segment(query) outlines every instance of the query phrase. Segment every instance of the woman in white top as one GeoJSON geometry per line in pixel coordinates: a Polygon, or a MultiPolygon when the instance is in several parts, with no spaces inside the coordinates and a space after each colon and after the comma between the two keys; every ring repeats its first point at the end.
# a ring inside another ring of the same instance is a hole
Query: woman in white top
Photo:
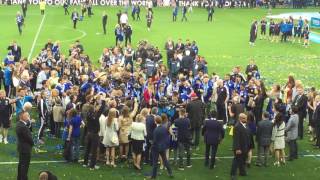
{"type": "Polygon", "coordinates": [[[136,122],[134,122],[132,123],[130,135],[132,140],[132,147],[133,157],[134,167],[139,170],[141,170],[140,161],[141,163],[141,156],[143,149],[143,145],[145,138],[147,134],[146,129],[146,125],[142,122],[144,122],[144,117],[140,114],[138,114],[136,118],[136,122]]]}
{"type": "Polygon", "coordinates": [[[119,146],[119,140],[117,132],[119,128],[118,129],[118,124],[117,120],[116,115],[117,110],[115,108],[111,108],[109,111],[105,127],[105,130],[103,138],[103,143],[106,148],[106,163],[107,165],[111,165],[112,167],[116,167],[115,162],[115,147],[119,146]]]}
{"type": "Polygon", "coordinates": [[[285,146],[285,124],[283,120],[283,115],[280,113],[278,113],[275,117],[274,125],[273,128],[272,133],[272,137],[271,139],[273,143],[275,154],[276,162],[273,164],[276,166],[280,166],[280,162],[281,163],[285,164],[285,150],[284,152],[285,146]]]}

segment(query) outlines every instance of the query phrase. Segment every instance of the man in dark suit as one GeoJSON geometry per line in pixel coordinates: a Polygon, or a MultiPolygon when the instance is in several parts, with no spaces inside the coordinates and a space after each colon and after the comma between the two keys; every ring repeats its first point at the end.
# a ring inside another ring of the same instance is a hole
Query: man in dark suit
{"type": "Polygon", "coordinates": [[[306,118],[307,113],[306,108],[307,110],[307,105],[308,99],[306,95],[304,94],[304,90],[302,86],[300,86],[296,88],[297,90],[297,94],[293,101],[292,106],[293,106],[297,107],[299,119],[298,131],[298,135],[300,139],[303,139],[303,123],[305,116],[306,118]]]}
{"type": "Polygon", "coordinates": [[[180,64],[181,68],[181,73],[182,71],[185,75],[189,75],[189,72],[193,69],[194,61],[190,55],[190,50],[186,50],[185,52],[185,56],[182,59],[180,64]]]}
{"type": "Polygon", "coordinates": [[[197,149],[199,145],[200,133],[200,128],[205,118],[205,106],[203,102],[199,99],[195,93],[192,93],[191,96],[191,100],[187,105],[186,110],[188,114],[188,118],[190,119],[191,127],[191,131],[193,142],[193,144],[196,148],[197,149]]]}
{"type": "Polygon", "coordinates": [[[224,123],[228,122],[227,121],[226,104],[227,99],[228,95],[226,87],[223,85],[223,81],[222,80],[218,80],[217,85],[218,85],[217,90],[217,98],[216,102],[217,114],[217,120],[223,120],[224,123]]]}
{"type": "Polygon", "coordinates": [[[209,119],[205,120],[204,125],[202,131],[202,133],[204,137],[204,141],[206,145],[205,158],[205,166],[209,166],[210,169],[213,169],[215,166],[215,159],[218,147],[218,146],[224,137],[224,132],[223,125],[219,122],[216,119],[216,112],[214,111],[210,113],[208,118],[209,119]],[[210,148],[211,150],[211,158],[210,163],[209,165],[209,160],[210,148]]]}
{"type": "Polygon", "coordinates": [[[13,41],[11,45],[9,46],[8,46],[7,50],[11,51],[11,52],[14,57],[14,62],[19,62],[21,57],[21,47],[17,45],[16,41],[13,41]]]}
{"type": "Polygon", "coordinates": [[[190,122],[189,118],[186,117],[186,110],[183,108],[182,107],[179,111],[179,118],[174,121],[174,125],[177,129],[177,137],[179,156],[179,170],[184,170],[183,157],[186,153],[187,164],[188,169],[189,168],[192,166],[190,156],[191,158],[190,147],[191,136],[190,129],[190,122]]]}
{"type": "Polygon", "coordinates": [[[151,176],[148,176],[149,179],[155,179],[157,175],[158,164],[159,156],[160,155],[162,159],[164,165],[167,170],[170,177],[173,177],[172,172],[172,170],[167,159],[166,155],[166,151],[169,147],[169,133],[167,128],[162,125],[162,120],[160,116],[156,116],[155,119],[157,126],[153,133],[153,143],[152,147],[153,157],[153,165],[152,172],[151,176]]]}
{"type": "Polygon", "coordinates": [[[32,147],[34,144],[30,130],[28,127],[29,120],[29,116],[28,112],[24,111],[22,111],[19,115],[20,122],[19,120],[16,125],[17,144],[17,148],[19,153],[19,157],[18,172],[17,180],[27,180],[28,178],[28,172],[31,156],[32,147]]]}
{"type": "Polygon", "coordinates": [[[146,141],[145,158],[145,163],[153,165],[152,164],[152,154],[151,147],[153,140],[153,133],[156,127],[157,127],[155,121],[155,117],[158,112],[158,111],[157,107],[153,107],[151,111],[151,114],[146,117],[146,126],[147,134],[146,141]]]}
{"type": "Polygon", "coordinates": [[[272,122],[269,119],[269,114],[268,112],[264,112],[263,114],[263,118],[257,125],[257,129],[256,140],[258,144],[258,155],[256,165],[258,166],[262,166],[263,164],[266,168],[267,165],[267,161],[269,152],[269,147],[271,143],[271,139],[273,126],[272,122]],[[262,156],[264,156],[264,160],[262,160],[262,156]]]}
{"type": "Polygon", "coordinates": [[[26,15],[28,3],[27,0],[23,0],[21,6],[24,19],[25,17],[26,19],[26,15]]]}
{"type": "Polygon", "coordinates": [[[233,137],[233,144],[234,158],[232,163],[231,174],[231,178],[232,180],[236,179],[237,170],[239,167],[240,172],[240,176],[245,176],[247,175],[245,167],[245,162],[248,154],[249,148],[249,136],[248,132],[246,125],[247,119],[247,115],[243,113],[242,112],[239,116],[239,120],[235,126],[234,128],[233,137]]]}
{"type": "Polygon", "coordinates": [[[124,28],[125,40],[125,45],[126,47],[129,41],[129,44],[131,44],[132,28],[131,25],[127,24],[124,28]]]}
{"type": "Polygon", "coordinates": [[[102,17],[102,23],[104,34],[105,36],[106,34],[106,29],[107,21],[108,17],[105,11],[104,10],[102,17]]]}

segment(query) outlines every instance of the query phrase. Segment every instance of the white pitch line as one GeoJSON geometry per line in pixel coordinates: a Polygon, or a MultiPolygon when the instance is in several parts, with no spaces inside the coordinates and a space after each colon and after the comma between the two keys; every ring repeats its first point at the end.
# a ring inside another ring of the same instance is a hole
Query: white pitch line
{"type": "MultiPolygon", "coordinates": [[[[55,163],[63,163],[67,161],[62,160],[58,160],[56,161],[32,161],[29,163],[34,164],[38,164],[55,163]]],[[[18,164],[18,162],[0,162],[0,165],[11,165],[18,164]]],[[[218,157],[215,158],[219,159],[232,159],[235,157],[231,156],[222,156],[218,157]]],[[[314,155],[301,155],[301,157],[320,157],[320,154],[316,154],[314,155]]],[[[194,160],[202,160],[205,158],[203,157],[194,157],[190,159],[194,160]]],[[[253,158],[257,158],[257,156],[253,156],[253,158]]],[[[79,162],[83,162],[83,160],[79,160],[79,162]]],[[[170,160],[173,160],[173,158],[170,158],[170,160]]]]}
{"type": "Polygon", "coordinates": [[[36,34],[32,45],[31,48],[31,49],[28,56],[28,61],[30,61],[30,59],[34,50],[34,48],[36,44],[36,42],[38,38],[43,25],[43,23],[45,19],[46,15],[43,15],[42,19],[36,34]]]}

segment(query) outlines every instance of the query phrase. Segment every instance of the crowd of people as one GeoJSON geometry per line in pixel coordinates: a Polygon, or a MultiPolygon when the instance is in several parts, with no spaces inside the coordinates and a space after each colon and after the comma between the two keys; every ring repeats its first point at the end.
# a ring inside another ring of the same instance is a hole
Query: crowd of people
{"type": "Polygon", "coordinates": [[[166,55],[162,56],[160,49],[145,41],[140,41],[135,49],[129,44],[125,47],[117,46],[104,49],[99,62],[99,66],[95,66],[79,40],[71,45],[67,56],[61,53],[60,43],[49,40],[38,55],[31,63],[21,54],[21,47],[14,41],[8,48],[8,52],[0,78],[3,82],[5,91],[0,90],[1,142],[7,144],[8,129],[17,121],[16,129],[18,141],[19,160],[18,177],[26,179],[33,145],[40,149],[47,143],[48,137],[60,138],[64,143],[64,158],[69,162],[77,163],[81,157],[80,146],[84,146],[83,159],[83,166],[92,169],[100,169],[96,162],[104,162],[107,166],[116,167],[118,163],[132,159],[134,168],[141,171],[143,163],[152,165],[152,171],[148,176],[153,179],[157,176],[158,162],[160,158],[160,168],[166,167],[169,176],[173,176],[171,165],[168,161],[171,156],[180,171],[192,167],[191,149],[199,150],[201,132],[204,137],[205,151],[205,165],[212,170],[215,166],[215,158],[218,147],[228,129],[233,137],[233,149],[235,156],[230,174],[234,179],[238,167],[242,176],[246,175],[245,166],[250,167],[256,141],[258,152],[257,166],[267,166],[270,147],[275,153],[275,165],[285,164],[285,141],[289,146],[290,154],[288,160],[298,159],[297,138],[303,139],[304,130],[303,123],[308,114],[311,139],[319,149],[320,143],[320,97],[313,87],[306,96],[302,82],[289,75],[288,82],[282,87],[275,83],[269,92],[260,78],[258,66],[251,59],[243,74],[240,66],[234,67],[231,73],[220,77],[215,73],[209,74],[206,59],[199,54],[199,48],[195,41],[177,39],[176,43],[169,38],[164,47],[166,55]],[[31,111],[36,111],[38,117],[30,117],[31,111]],[[33,140],[29,127],[36,135],[36,140],[33,140]],[[32,128],[32,124],[38,124],[40,129],[32,128]],[[18,121],[12,120],[15,113],[18,121]],[[165,56],[167,64],[163,64],[165,56]],[[37,110],[32,110],[33,105],[37,110]]]}
{"type": "Polygon", "coordinates": [[[263,19],[259,22],[255,20],[254,21],[251,26],[250,33],[250,45],[254,45],[256,39],[257,39],[258,31],[258,27],[260,24],[260,39],[264,39],[264,40],[268,39],[271,42],[283,42],[302,43],[303,46],[307,48],[309,45],[309,41],[310,27],[309,23],[307,19],[303,20],[301,16],[296,22],[291,16],[287,19],[283,19],[278,21],[276,20],[271,19],[268,21],[265,19],[263,19]],[[269,29],[269,33],[267,33],[267,29],[269,29]]]}

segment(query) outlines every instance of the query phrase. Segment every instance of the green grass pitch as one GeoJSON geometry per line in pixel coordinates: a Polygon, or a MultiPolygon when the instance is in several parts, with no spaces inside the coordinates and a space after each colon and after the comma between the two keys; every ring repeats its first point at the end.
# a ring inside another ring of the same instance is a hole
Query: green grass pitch
{"type": "MultiPolygon", "coordinates": [[[[268,14],[268,9],[216,9],[213,23],[206,22],[207,12],[203,9],[194,8],[194,12],[188,14],[188,22],[180,22],[181,10],[176,23],[171,22],[172,8],[156,8],[151,32],[147,32],[145,16],[146,11],[142,8],[141,21],[136,22],[129,20],[133,28],[133,46],[141,39],[146,39],[162,49],[167,38],[172,38],[175,42],[178,38],[196,40],[200,50],[199,54],[204,56],[208,62],[209,72],[215,72],[222,76],[227,73],[236,65],[245,66],[250,58],[255,58],[268,87],[275,82],[283,84],[287,78],[288,74],[293,74],[296,79],[300,79],[307,86],[320,87],[318,79],[320,67],[318,63],[319,59],[320,45],[312,43],[309,48],[303,48],[302,45],[287,43],[272,43],[268,41],[258,39],[255,47],[248,47],[250,25],[253,19],[260,19],[268,14]]],[[[78,23],[78,30],[73,30],[70,16],[65,16],[62,7],[46,7],[46,15],[33,52],[32,57],[36,55],[48,39],[61,41],[63,52],[67,53],[70,44],[78,39],[83,43],[86,52],[96,64],[103,48],[115,45],[114,29],[116,22],[116,12],[124,8],[108,7],[94,7],[92,11],[96,14],[90,19],[86,16],[84,21],[78,23]],[[109,16],[106,36],[102,35],[101,17],[103,9],[109,16]]],[[[37,175],[40,170],[49,170],[58,175],[59,179],[68,180],[110,179],[115,180],[144,180],[143,173],[149,171],[150,167],[145,166],[142,172],[138,172],[120,163],[117,168],[112,169],[104,166],[99,170],[93,171],[84,168],[80,165],[72,165],[64,163],[37,163],[30,166],[29,175],[30,179],[37,179],[37,175]]],[[[27,57],[31,51],[31,47],[37,33],[42,17],[38,6],[29,6],[22,37],[19,35],[15,20],[15,15],[21,6],[0,6],[0,57],[4,58],[7,53],[6,49],[11,40],[16,40],[22,47],[23,56],[27,57]]],[[[279,168],[274,167],[262,168],[253,167],[248,171],[249,176],[241,179],[273,180],[288,179],[308,179],[312,180],[319,179],[320,165],[320,157],[301,157],[300,159],[279,168]]],[[[231,159],[219,158],[216,169],[210,170],[203,167],[203,160],[192,160],[193,167],[184,171],[179,171],[174,167],[175,180],[194,180],[229,179],[229,173],[231,165],[231,159]]],[[[16,148],[15,144],[4,145],[0,143],[0,179],[16,179],[17,165],[7,163],[17,161],[16,148]]],[[[62,144],[60,140],[48,139],[47,153],[33,154],[32,161],[43,161],[62,160],[61,156],[55,148],[55,144],[62,144]]],[[[320,154],[319,150],[314,150],[306,138],[299,142],[299,153],[305,155],[311,155],[320,154]]],[[[231,137],[227,135],[218,151],[218,156],[232,156],[231,147],[231,137]]],[[[276,14],[284,12],[294,12],[298,10],[286,9],[274,9],[271,14],[276,14]]],[[[199,151],[193,151],[193,157],[203,157],[204,150],[202,146],[199,151]]],[[[163,180],[168,179],[164,170],[159,179],[163,180]]],[[[298,11],[320,11],[317,9],[304,9],[298,11]]],[[[11,128],[10,133],[12,138],[14,133],[11,128]]],[[[269,159],[271,166],[273,159],[269,159]]],[[[70,7],[69,11],[74,10],[70,7]]]]}

